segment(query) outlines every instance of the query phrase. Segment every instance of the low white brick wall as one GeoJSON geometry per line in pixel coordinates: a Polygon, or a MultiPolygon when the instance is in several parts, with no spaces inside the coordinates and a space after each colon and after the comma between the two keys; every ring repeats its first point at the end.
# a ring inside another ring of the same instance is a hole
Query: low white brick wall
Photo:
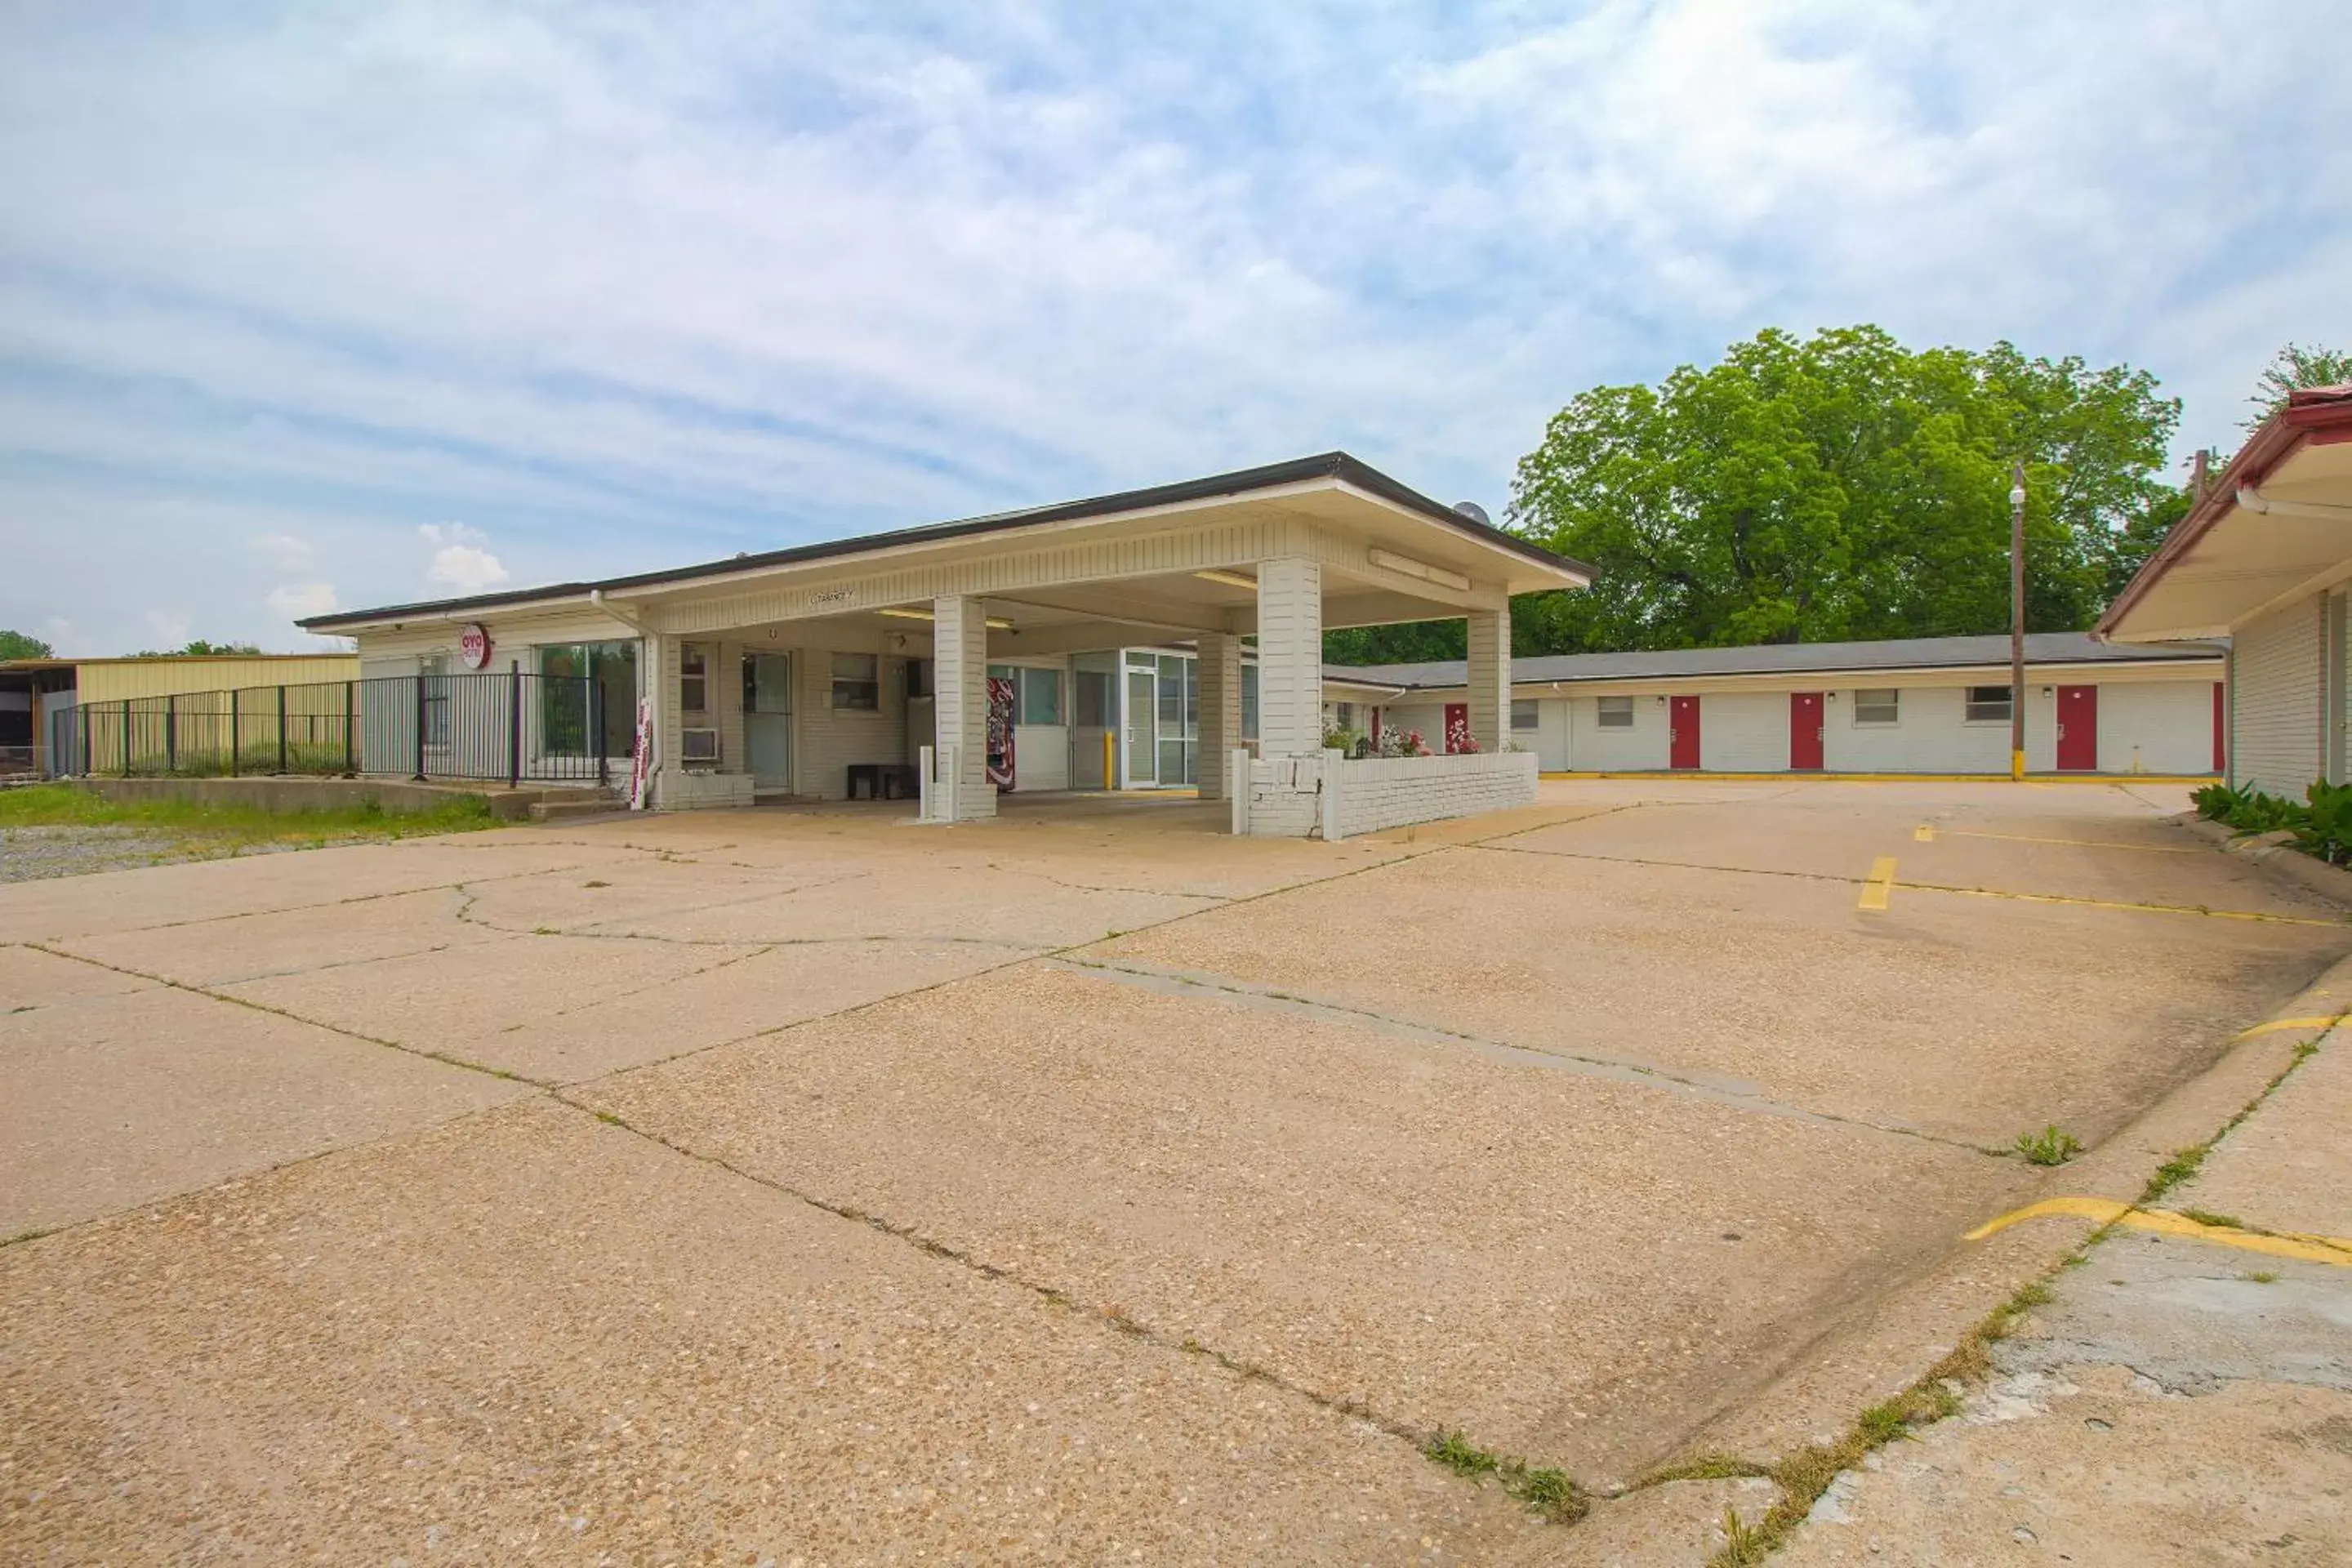
{"type": "MultiPolygon", "coordinates": [[[[754,804],[752,777],[748,773],[689,771],[672,768],[656,771],[652,795],[652,808],[658,811],[751,806],[754,804]]],[[[623,783],[625,795],[626,762],[622,761],[615,763],[615,774],[623,783]]]]}
{"type": "Polygon", "coordinates": [[[1344,837],[1415,823],[1457,817],[1532,804],[1537,798],[1538,759],[1532,752],[1342,761],[1335,752],[1312,757],[1251,762],[1247,830],[1252,836],[1305,837],[1322,832],[1325,788],[1334,791],[1337,831],[1344,837]]]}
{"type": "Polygon", "coordinates": [[[1350,760],[1338,764],[1338,818],[1341,836],[1349,837],[1414,823],[1464,816],[1533,804],[1538,793],[1538,758],[1532,752],[1508,752],[1350,760]]]}
{"type": "Polygon", "coordinates": [[[1303,758],[1250,761],[1250,787],[1246,831],[1253,837],[1308,837],[1319,831],[1321,783],[1327,758],[1319,755],[1303,758]]]}

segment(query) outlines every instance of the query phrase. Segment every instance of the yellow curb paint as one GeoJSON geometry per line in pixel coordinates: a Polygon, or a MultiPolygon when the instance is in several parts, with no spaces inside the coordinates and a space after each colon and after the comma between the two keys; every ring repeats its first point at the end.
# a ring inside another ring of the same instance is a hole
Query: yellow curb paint
{"type": "Polygon", "coordinates": [[[2239,1033],[2232,1039],[2240,1041],[2275,1032],[2310,1028],[2329,1028],[2344,1021],[2345,1015],[2305,1017],[2273,1020],[2251,1027],[2239,1033]]]}
{"type": "Polygon", "coordinates": [[[2352,1268],[2352,1238],[2271,1234],[2209,1225],[2171,1211],[2144,1209],[2115,1200],[2084,1196],[2061,1196],[2038,1202],[2003,1215],[1967,1233],[1966,1240],[1979,1241],[2023,1221],[2053,1215],[2081,1217],[2103,1224],[2206,1242],[2274,1256],[2352,1268]]]}
{"type": "Polygon", "coordinates": [[[1906,889],[2063,905],[2225,919],[2259,922],[2331,927],[2342,927],[2346,920],[2287,916],[2257,911],[2221,910],[2200,907],[2098,900],[2066,896],[1918,882],[1902,883],[1906,889]]]}
{"type": "Polygon", "coordinates": [[[1936,830],[1933,825],[1928,823],[1923,823],[1915,827],[1913,835],[1915,841],[1923,842],[1933,842],[1936,837],[1936,830]]]}
{"type": "Polygon", "coordinates": [[[1879,857],[1874,859],[1856,906],[1859,910],[1885,910],[1889,906],[1896,862],[1893,857],[1879,857]]]}

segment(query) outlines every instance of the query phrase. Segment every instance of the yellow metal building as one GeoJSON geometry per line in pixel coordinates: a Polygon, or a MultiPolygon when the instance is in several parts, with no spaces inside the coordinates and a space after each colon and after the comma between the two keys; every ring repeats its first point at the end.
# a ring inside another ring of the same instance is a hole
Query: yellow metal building
{"type": "Polygon", "coordinates": [[[75,662],[77,700],[84,704],[198,692],[357,679],[361,677],[358,655],[324,653],[291,655],[216,655],[81,659],[75,662]]]}

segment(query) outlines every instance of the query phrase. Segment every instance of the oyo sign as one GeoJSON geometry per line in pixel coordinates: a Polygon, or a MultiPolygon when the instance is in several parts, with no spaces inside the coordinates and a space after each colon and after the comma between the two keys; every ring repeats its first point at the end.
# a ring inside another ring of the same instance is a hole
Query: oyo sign
{"type": "Polygon", "coordinates": [[[459,634],[458,650],[461,660],[469,669],[481,670],[488,665],[492,650],[491,638],[482,624],[467,624],[459,634]]]}

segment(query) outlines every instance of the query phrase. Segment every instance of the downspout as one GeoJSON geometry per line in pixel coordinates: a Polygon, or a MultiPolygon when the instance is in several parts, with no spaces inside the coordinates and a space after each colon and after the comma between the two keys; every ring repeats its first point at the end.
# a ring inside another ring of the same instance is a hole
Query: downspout
{"type": "Polygon", "coordinates": [[[592,605],[612,616],[638,633],[642,638],[653,636],[638,615],[623,608],[620,603],[608,598],[602,588],[591,588],[589,596],[592,605]]]}

